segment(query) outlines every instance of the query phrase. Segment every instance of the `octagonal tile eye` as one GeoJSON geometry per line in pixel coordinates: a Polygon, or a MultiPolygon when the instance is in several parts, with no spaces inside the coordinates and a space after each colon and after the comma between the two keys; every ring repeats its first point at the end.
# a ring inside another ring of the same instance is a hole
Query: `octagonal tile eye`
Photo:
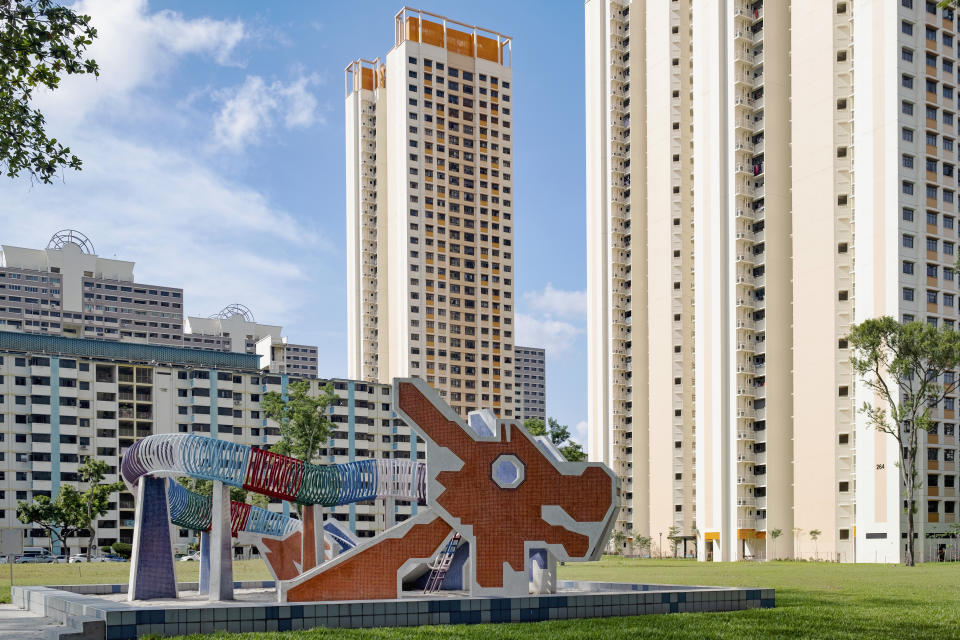
{"type": "Polygon", "coordinates": [[[500,487],[506,489],[513,489],[519,487],[525,479],[525,465],[514,455],[505,454],[498,457],[492,462],[492,477],[495,483],[500,487]]]}

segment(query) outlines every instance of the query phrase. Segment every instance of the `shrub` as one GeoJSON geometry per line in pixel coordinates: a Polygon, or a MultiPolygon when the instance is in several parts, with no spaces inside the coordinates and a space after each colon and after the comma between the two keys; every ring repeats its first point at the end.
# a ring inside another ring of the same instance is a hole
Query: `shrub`
{"type": "Polygon", "coordinates": [[[111,546],[112,551],[125,559],[130,559],[132,552],[132,545],[128,543],[118,542],[114,542],[111,546]]]}

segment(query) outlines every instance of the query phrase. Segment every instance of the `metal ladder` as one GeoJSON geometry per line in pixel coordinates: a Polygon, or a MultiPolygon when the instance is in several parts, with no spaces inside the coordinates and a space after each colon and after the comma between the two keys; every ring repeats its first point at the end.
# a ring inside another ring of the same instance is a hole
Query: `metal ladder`
{"type": "Polygon", "coordinates": [[[431,572],[426,583],[424,594],[435,593],[440,590],[447,573],[452,563],[453,558],[459,546],[461,539],[461,535],[456,532],[444,549],[438,556],[436,561],[431,567],[431,572]]]}

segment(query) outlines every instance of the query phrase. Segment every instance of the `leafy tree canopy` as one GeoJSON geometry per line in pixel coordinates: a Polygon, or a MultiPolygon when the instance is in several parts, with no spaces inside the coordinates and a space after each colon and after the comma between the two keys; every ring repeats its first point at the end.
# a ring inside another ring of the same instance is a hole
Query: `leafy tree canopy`
{"type": "Polygon", "coordinates": [[[89,16],[78,14],[49,0],[0,0],[0,168],[10,177],[16,177],[24,172],[45,183],[50,183],[60,168],[67,167],[77,170],[81,169],[82,161],[54,138],[49,138],[46,132],[44,115],[31,104],[36,88],[57,89],[63,75],[100,74],[95,60],[85,58],[86,50],[97,34],[89,16]]]}
{"type": "Polygon", "coordinates": [[[852,327],[848,338],[852,352],[850,358],[851,365],[869,392],[860,410],[871,427],[893,438],[897,444],[900,478],[906,492],[907,530],[907,552],[905,564],[914,566],[914,535],[918,496],[918,454],[921,446],[919,433],[928,431],[934,424],[930,413],[948,395],[955,391],[960,380],[956,375],[943,375],[956,370],[960,360],[960,334],[951,330],[939,328],[920,322],[900,323],[894,318],[886,316],[867,320],[852,327]]]}
{"type": "Polygon", "coordinates": [[[273,446],[272,451],[308,462],[313,462],[318,450],[325,447],[331,436],[331,423],[327,409],[339,400],[331,383],[321,388],[319,396],[310,396],[310,381],[302,380],[290,383],[286,397],[276,392],[268,392],[263,398],[262,407],[267,417],[279,425],[281,436],[280,442],[273,446]]]}
{"type": "Polygon", "coordinates": [[[587,457],[580,444],[572,440],[570,430],[567,425],[562,425],[555,419],[550,416],[546,424],[538,418],[529,418],[523,422],[523,426],[530,434],[535,436],[546,435],[568,461],[584,461],[587,457]]]}

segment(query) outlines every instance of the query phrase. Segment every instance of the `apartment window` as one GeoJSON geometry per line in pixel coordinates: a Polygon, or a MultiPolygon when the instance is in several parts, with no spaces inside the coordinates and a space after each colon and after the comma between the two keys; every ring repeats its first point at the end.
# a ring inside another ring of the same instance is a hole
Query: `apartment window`
{"type": "Polygon", "coordinates": [[[938,266],[935,264],[931,264],[927,264],[926,272],[928,277],[936,278],[938,274],[938,266]]]}
{"type": "Polygon", "coordinates": [[[903,234],[902,239],[902,244],[904,248],[914,248],[914,236],[907,234],[903,234]]]}
{"type": "Polygon", "coordinates": [[[913,35],[913,24],[909,22],[904,20],[901,24],[901,30],[903,34],[908,35],[913,35]]]}
{"type": "Polygon", "coordinates": [[[904,168],[913,169],[914,167],[914,156],[906,154],[903,154],[902,159],[902,164],[904,168]]]}
{"type": "Polygon", "coordinates": [[[914,263],[910,261],[903,261],[902,270],[904,274],[909,275],[914,275],[914,263]]]}
{"type": "Polygon", "coordinates": [[[935,238],[926,238],[926,247],[928,251],[936,252],[938,249],[938,240],[935,238]]]}
{"type": "Polygon", "coordinates": [[[926,187],[926,198],[937,199],[938,197],[938,187],[927,184],[926,187]]]}
{"type": "Polygon", "coordinates": [[[907,128],[902,128],[902,137],[903,141],[908,142],[913,142],[914,136],[914,130],[907,128]]]}
{"type": "Polygon", "coordinates": [[[904,88],[911,89],[913,88],[914,78],[907,74],[902,74],[902,78],[901,83],[904,88]]]}
{"type": "Polygon", "coordinates": [[[848,386],[840,386],[838,390],[838,393],[840,397],[847,397],[849,394],[849,390],[848,386]]]}
{"type": "Polygon", "coordinates": [[[902,186],[902,190],[905,195],[914,195],[914,183],[909,181],[903,181],[902,186]]]}
{"type": "Polygon", "coordinates": [[[936,304],[938,300],[938,292],[934,291],[927,291],[926,298],[927,296],[927,302],[931,304],[936,304]]]}
{"type": "Polygon", "coordinates": [[[845,433],[844,433],[838,435],[838,442],[840,445],[844,445],[849,444],[849,434],[845,433]]]}
{"type": "Polygon", "coordinates": [[[914,103],[907,101],[902,101],[902,105],[901,110],[904,115],[912,116],[914,113],[914,103]]]}
{"type": "Polygon", "coordinates": [[[903,46],[901,56],[902,60],[908,62],[913,62],[913,50],[903,46]]]}
{"type": "Polygon", "coordinates": [[[838,487],[839,492],[849,492],[849,482],[847,481],[843,481],[839,482],[838,487]]]}
{"type": "Polygon", "coordinates": [[[914,210],[905,206],[902,211],[902,217],[904,221],[911,222],[914,220],[914,210]]]}
{"type": "Polygon", "coordinates": [[[914,288],[904,287],[902,295],[905,301],[914,301],[914,288]]]}
{"type": "Polygon", "coordinates": [[[848,291],[844,290],[838,292],[838,300],[841,301],[847,301],[848,299],[848,291]]]}

